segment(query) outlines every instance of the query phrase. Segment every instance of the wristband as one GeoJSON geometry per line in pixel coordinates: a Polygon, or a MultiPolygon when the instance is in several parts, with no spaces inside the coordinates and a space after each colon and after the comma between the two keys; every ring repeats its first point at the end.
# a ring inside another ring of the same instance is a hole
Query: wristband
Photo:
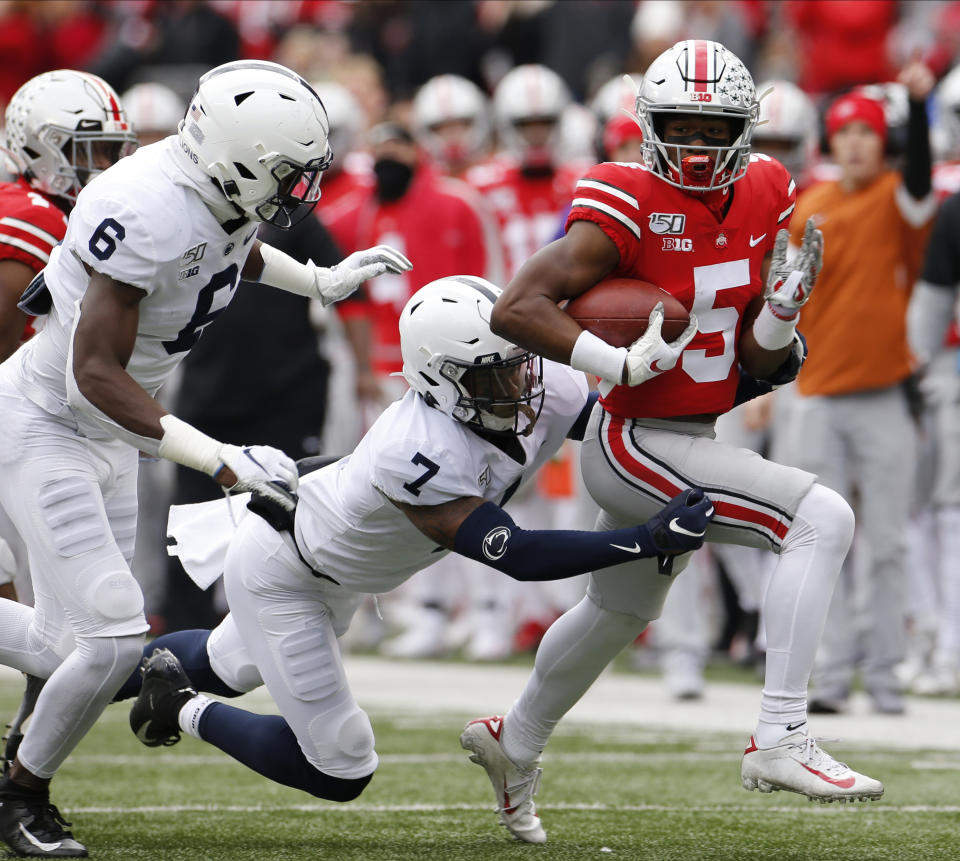
{"type": "Polygon", "coordinates": [[[800,314],[795,310],[789,318],[785,318],[777,314],[771,303],[767,300],[753,323],[752,333],[757,343],[761,348],[771,351],[775,351],[787,346],[792,342],[800,314]]]}
{"type": "Polygon", "coordinates": [[[320,298],[315,275],[315,264],[303,265],[287,254],[271,246],[261,243],[260,252],[264,264],[258,282],[290,292],[314,298],[320,298]]]}
{"type": "Polygon", "coordinates": [[[211,476],[215,475],[223,465],[219,455],[224,445],[173,415],[167,414],[159,419],[165,435],[160,439],[159,452],[160,456],[166,459],[197,470],[211,476]]]}
{"type": "Polygon", "coordinates": [[[577,339],[571,352],[569,364],[572,368],[589,373],[618,386],[621,382],[627,354],[626,348],[622,347],[618,348],[614,347],[588,331],[583,330],[577,339]]]}

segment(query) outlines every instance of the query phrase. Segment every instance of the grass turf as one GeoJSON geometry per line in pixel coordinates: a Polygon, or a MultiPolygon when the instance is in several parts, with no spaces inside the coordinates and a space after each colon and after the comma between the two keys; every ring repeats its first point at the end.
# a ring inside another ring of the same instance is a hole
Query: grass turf
{"type": "MultiPolygon", "coordinates": [[[[561,727],[548,748],[538,806],[549,836],[546,846],[518,845],[496,822],[492,793],[483,770],[469,763],[456,738],[468,715],[395,720],[384,714],[372,714],[382,764],[375,778],[359,800],[343,806],[324,802],[264,780],[210,746],[188,738],[172,749],[148,750],[138,743],[127,727],[128,704],[112,705],[63,767],[54,783],[53,796],[94,858],[233,861],[244,859],[405,861],[533,858],[568,859],[775,859],[781,861],[820,859],[957,859],[960,755],[933,751],[896,751],[829,745],[831,752],[849,758],[853,766],[885,781],[885,798],[869,805],[817,805],[791,793],[764,795],[742,791],[738,774],[741,737],[657,732],[640,728],[561,727]]],[[[19,681],[0,679],[0,710],[11,715],[21,692],[19,681]]],[[[262,698],[246,705],[267,711],[262,698]]]]}

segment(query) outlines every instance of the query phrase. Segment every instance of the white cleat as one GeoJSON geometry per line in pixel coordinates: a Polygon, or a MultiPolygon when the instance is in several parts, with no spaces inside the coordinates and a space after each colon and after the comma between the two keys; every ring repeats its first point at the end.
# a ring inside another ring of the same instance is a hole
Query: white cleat
{"type": "Polygon", "coordinates": [[[805,733],[799,732],[786,737],[777,747],[759,750],[752,736],[744,754],[741,767],[742,786],[748,790],[758,790],[765,793],[781,790],[796,792],[823,803],[875,800],[882,796],[885,787],[878,781],[854,771],[819,747],[815,739],[805,733]]]}
{"type": "Polygon", "coordinates": [[[500,743],[503,721],[502,716],[492,716],[469,721],[460,737],[461,747],[471,752],[470,760],[484,767],[494,789],[500,821],[517,840],[530,843],[546,843],[546,836],[532,799],[538,790],[542,771],[539,767],[523,770],[517,767],[505,754],[500,743]]]}

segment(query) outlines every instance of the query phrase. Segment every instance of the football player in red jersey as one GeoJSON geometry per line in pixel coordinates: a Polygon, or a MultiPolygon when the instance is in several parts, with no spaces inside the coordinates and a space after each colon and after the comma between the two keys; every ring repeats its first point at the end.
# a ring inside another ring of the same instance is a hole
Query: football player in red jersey
{"type": "MultiPolygon", "coordinates": [[[[822,242],[811,222],[793,263],[787,263],[787,225],[794,206],[794,182],[778,161],[749,154],[759,108],[753,80],[742,62],[718,43],[694,39],[678,43],[650,64],[636,99],[637,118],[643,131],[644,165],[601,164],[579,181],[565,236],[530,258],[495,305],[491,328],[527,348],[600,377],[602,395],[584,439],[581,461],[586,486],[602,509],[597,527],[605,529],[645,514],[682,487],[702,485],[717,509],[706,540],[766,548],[780,555],[764,601],[768,648],[760,719],[744,755],[740,776],[745,789],[794,791],[822,801],[876,798],[883,793],[882,783],[851,770],[821,749],[807,730],[807,685],[831,593],[853,536],[854,517],[846,502],[807,473],[764,460],[758,454],[714,441],[714,420],[733,406],[739,366],[759,379],[772,379],[792,352],[798,313],[811,290],[822,259],[822,242]],[[672,343],[661,339],[662,310],[654,309],[646,333],[629,348],[616,349],[580,327],[557,306],[610,276],[641,279],[661,285],[691,309],[691,326],[672,343]]],[[[554,727],[612,659],[658,615],[672,580],[686,561],[669,566],[641,560],[592,575],[585,599],[550,627],[538,651],[534,672],[481,759],[494,781],[509,786],[511,801],[528,799],[537,786],[536,765],[554,727]]]]}

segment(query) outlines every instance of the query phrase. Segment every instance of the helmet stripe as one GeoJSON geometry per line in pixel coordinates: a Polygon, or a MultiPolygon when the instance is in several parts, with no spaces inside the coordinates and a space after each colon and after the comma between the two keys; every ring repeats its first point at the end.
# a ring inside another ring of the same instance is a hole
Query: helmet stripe
{"type": "Polygon", "coordinates": [[[708,72],[709,58],[710,53],[708,49],[708,43],[704,40],[698,40],[694,41],[695,66],[694,80],[695,79],[694,91],[699,92],[708,92],[707,81],[710,77],[708,72]]]}
{"type": "Polygon", "coordinates": [[[483,283],[480,279],[468,276],[453,276],[452,279],[471,287],[478,291],[493,303],[497,301],[497,296],[488,288],[483,283]]]}
{"type": "MultiPolygon", "coordinates": [[[[84,76],[100,90],[105,98],[107,110],[112,111],[114,122],[122,122],[122,118],[120,112],[120,107],[116,99],[99,77],[91,74],[84,74],[84,76]]],[[[126,124],[122,123],[122,128],[126,129],[126,124]]]]}

